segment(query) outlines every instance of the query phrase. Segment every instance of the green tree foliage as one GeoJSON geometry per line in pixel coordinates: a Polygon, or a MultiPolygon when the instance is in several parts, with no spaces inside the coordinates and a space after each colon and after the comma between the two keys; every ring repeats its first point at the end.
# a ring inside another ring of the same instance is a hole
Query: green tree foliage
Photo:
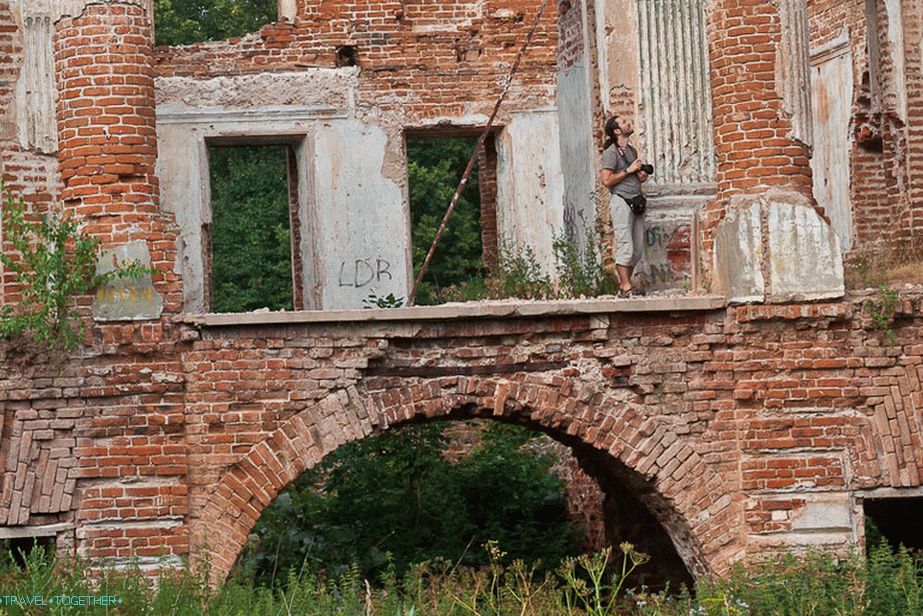
{"type": "MultiPolygon", "coordinates": [[[[475,139],[412,139],[407,141],[408,159],[408,173],[411,215],[414,274],[418,273],[475,147],[475,139]]],[[[480,201],[476,166],[442,237],[425,276],[416,300],[419,305],[436,303],[441,290],[464,282],[483,278],[480,201]]]]}
{"type": "Polygon", "coordinates": [[[276,310],[293,308],[292,272],[288,185],[285,148],[279,147],[214,147],[210,151],[212,222],[212,286],[211,309],[216,312],[243,312],[265,307],[276,310]]]}
{"type": "Polygon", "coordinates": [[[361,575],[374,580],[390,565],[400,575],[412,564],[442,558],[465,565],[486,565],[487,558],[482,546],[489,540],[496,540],[514,557],[555,566],[563,557],[577,553],[577,533],[569,521],[561,482],[550,470],[553,459],[521,449],[535,433],[511,426],[492,424],[485,430],[483,441],[472,453],[454,462],[442,455],[447,443],[444,422],[409,427],[340,447],[314,469],[304,474],[266,510],[253,531],[259,540],[243,557],[242,570],[262,582],[284,578],[289,570],[324,570],[330,575],[340,575],[357,562],[361,575]]]}
{"type": "Polygon", "coordinates": [[[156,41],[157,45],[177,45],[235,37],[259,30],[261,26],[278,20],[277,7],[277,0],[155,0],[156,41]]]}

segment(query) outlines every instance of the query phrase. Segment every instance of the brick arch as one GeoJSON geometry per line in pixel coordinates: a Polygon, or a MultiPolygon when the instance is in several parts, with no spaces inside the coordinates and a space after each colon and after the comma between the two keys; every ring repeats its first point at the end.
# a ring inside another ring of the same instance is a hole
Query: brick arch
{"type": "Polygon", "coordinates": [[[452,377],[423,380],[378,389],[368,380],[361,393],[356,387],[339,391],[293,416],[229,468],[208,495],[201,510],[192,512],[191,560],[194,566],[207,562],[213,581],[220,581],[228,574],[259,516],[283,489],[339,446],[401,424],[430,419],[490,417],[540,430],[567,444],[586,446],[629,472],[628,481],[664,528],[691,572],[697,575],[724,571],[729,563],[743,553],[742,534],[734,530],[741,519],[739,503],[728,495],[727,478],[719,477],[705,462],[694,439],[674,434],[668,419],[624,399],[624,392],[615,393],[595,383],[553,376],[532,376],[522,379],[452,377]]]}

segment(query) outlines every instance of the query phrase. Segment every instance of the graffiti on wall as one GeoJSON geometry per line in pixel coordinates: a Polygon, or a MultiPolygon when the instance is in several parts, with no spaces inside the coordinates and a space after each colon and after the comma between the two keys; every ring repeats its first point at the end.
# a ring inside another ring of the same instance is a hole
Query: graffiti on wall
{"type": "Polygon", "coordinates": [[[647,224],[645,233],[644,258],[634,271],[638,283],[650,290],[685,289],[691,282],[691,251],[690,247],[691,227],[687,221],[658,221],[647,224]]]}

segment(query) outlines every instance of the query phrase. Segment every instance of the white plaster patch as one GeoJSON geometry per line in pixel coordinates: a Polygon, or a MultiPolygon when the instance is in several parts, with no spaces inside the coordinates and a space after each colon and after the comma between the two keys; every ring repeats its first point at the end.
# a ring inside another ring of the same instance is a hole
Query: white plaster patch
{"type": "Polygon", "coordinates": [[[589,70],[582,57],[573,67],[557,74],[558,92],[560,161],[563,178],[563,221],[568,233],[583,246],[585,232],[595,229],[598,164],[592,129],[593,117],[589,93],[591,92],[589,70]]]}
{"type": "Polygon", "coordinates": [[[848,250],[851,244],[852,232],[852,217],[850,195],[851,168],[849,131],[853,93],[853,72],[851,51],[848,39],[844,37],[840,45],[816,53],[811,71],[814,147],[811,161],[814,197],[829,216],[840,241],[843,250],[848,250]]]}
{"type": "Polygon", "coordinates": [[[293,105],[302,107],[314,105],[330,107],[342,110],[352,109],[358,89],[358,67],[346,67],[337,69],[310,68],[294,73],[263,73],[252,75],[221,76],[203,80],[186,77],[160,77],[155,80],[157,107],[214,108],[218,110],[232,108],[250,108],[262,106],[280,106],[293,105]]]}
{"type": "Polygon", "coordinates": [[[904,46],[904,29],[903,25],[901,0],[885,0],[888,23],[887,33],[893,69],[891,72],[893,93],[896,98],[895,102],[897,114],[902,121],[906,122],[907,116],[906,69],[904,46]]]}
{"type": "Polygon", "coordinates": [[[806,501],[804,507],[793,515],[791,526],[793,531],[853,531],[852,507],[850,494],[846,492],[837,493],[813,493],[806,497],[806,501]]]}
{"type": "MultiPolygon", "coordinates": [[[[137,278],[122,278],[114,280],[98,289],[93,304],[93,316],[95,321],[133,321],[159,319],[163,309],[163,300],[153,287],[151,276],[147,274],[137,278]]],[[[98,274],[109,272],[130,262],[135,262],[148,267],[152,264],[147,244],[144,240],[137,240],[105,252],[100,258],[96,268],[98,274]]]]}
{"type": "MultiPolygon", "coordinates": [[[[81,15],[87,5],[93,4],[95,0],[13,0],[12,7],[24,15],[41,15],[51,17],[52,24],[64,17],[72,17],[81,15]]],[[[120,0],[124,2],[140,6],[149,11],[153,11],[153,0],[120,0]]]]}
{"type": "Polygon", "coordinates": [[[726,295],[729,301],[735,303],[762,301],[765,294],[765,283],[761,269],[763,253],[760,218],[760,202],[752,202],[749,206],[729,212],[717,229],[714,247],[715,292],[726,295]]]}
{"type": "Polygon", "coordinates": [[[832,229],[820,216],[813,207],[792,205],[787,203],[769,202],[768,209],[770,262],[772,301],[803,301],[841,297],[845,293],[843,263],[839,241],[832,229]]]}
{"type": "Polygon", "coordinates": [[[555,271],[552,244],[553,233],[562,231],[564,221],[563,192],[564,180],[561,167],[561,155],[559,149],[559,132],[557,111],[550,110],[542,112],[514,113],[498,141],[498,225],[501,236],[521,247],[530,246],[534,251],[538,262],[547,273],[551,274],[555,271]]]}
{"type": "Polygon", "coordinates": [[[324,309],[363,308],[362,302],[373,292],[379,296],[393,295],[406,298],[409,286],[409,214],[406,210],[401,187],[382,173],[386,149],[397,147],[389,142],[382,128],[352,120],[331,120],[316,125],[315,152],[316,179],[315,183],[317,243],[321,286],[321,304],[324,309]]]}

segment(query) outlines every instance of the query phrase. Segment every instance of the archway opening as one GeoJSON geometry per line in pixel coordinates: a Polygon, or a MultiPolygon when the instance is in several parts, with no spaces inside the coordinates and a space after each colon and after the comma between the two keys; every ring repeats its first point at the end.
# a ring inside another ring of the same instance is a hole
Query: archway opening
{"type": "Polygon", "coordinates": [[[485,544],[495,541],[508,560],[520,559],[542,571],[554,571],[565,558],[615,545],[613,565],[620,566],[619,544],[626,541],[654,557],[628,580],[629,586],[654,588],[692,586],[692,579],[669,536],[633,485],[626,483],[627,474],[616,462],[565,435],[551,436],[519,425],[464,417],[454,421],[431,421],[411,423],[337,448],[285,489],[261,515],[235,565],[236,574],[269,586],[287,577],[289,571],[318,573],[331,578],[352,570],[373,583],[386,575],[402,575],[419,562],[440,560],[458,566],[481,567],[491,562],[485,544]]]}

